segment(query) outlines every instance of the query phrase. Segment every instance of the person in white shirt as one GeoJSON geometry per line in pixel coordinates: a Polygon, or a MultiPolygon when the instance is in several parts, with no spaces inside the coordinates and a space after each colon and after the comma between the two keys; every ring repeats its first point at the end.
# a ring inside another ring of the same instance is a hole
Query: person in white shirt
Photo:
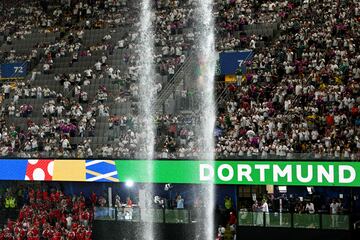
{"type": "Polygon", "coordinates": [[[15,108],[14,104],[11,104],[8,108],[9,116],[14,116],[15,114],[15,108]]]}
{"type": "Polygon", "coordinates": [[[12,40],[11,36],[7,36],[6,41],[8,45],[11,45],[12,44],[12,40]]]}
{"type": "Polygon", "coordinates": [[[263,214],[265,213],[266,220],[266,224],[268,224],[270,223],[269,214],[269,209],[267,201],[264,198],[259,206],[258,204],[258,208],[257,210],[258,214],[255,215],[257,215],[256,220],[257,218],[257,225],[262,226],[263,226],[264,215],[263,214]]]}
{"type": "Polygon", "coordinates": [[[70,148],[70,144],[68,139],[65,137],[61,140],[61,144],[63,149],[67,149],[70,148]]]}
{"type": "Polygon", "coordinates": [[[306,205],[305,210],[306,211],[311,214],[314,214],[315,212],[315,208],[313,203],[312,202],[308,202],[306,205]]]}
{"type": "Polygon", "coordinates": [[[267,201],[264,199],[262,201],[262,205],[260,206],[261,212],[269,213],[269,209],[267,201]]]}
{"type": "Polygon", "coordinates": [[[46,62],[43,66],[43,71],[45,74],[49,74],[50,72],[50,65],[47,63],[46,62]]]}
{"type": "Polygon", "coordinates": [[[93,155],[93,154],[92,150],[89,146],[86,151],[87,158],[88,157],[92,157],[93,155]]]}
{"type": "Polygon", "coordinates": [[[88,79],[92,79],[92,69],[88,69],[84,70],[86,78],[88,79]]]}
{"type": "Polygon", "coordinates": [[[69,215],[66,219],[66,221],[67,229],[70,230],[72,225],[72,218],[70,213],[69,215]]]}
{"type": "Polygon", "coordinates": [[[3,90],[5,95],[5,99],[8,99],[10,97],[11,85],[7,83],[6,82],[3,86],[3,90]]]}
{"type": "Polygon", "coordinates": [[[339,204],[334,198],[332,202],[330,205],[330,211],[331,217],[332,227],[337,227],[338,223],[340,206],[340,202],[339,204]]]}
{"type": "Polygon", "coordinates": [[[64,90],[67,90],[71,84],[67,79],[63,84],[64,88],[64,90]]]}
{"type": "Polygon", "coordinates": [[[123,48],[125,47],[125,41],[126,40],[122,39],[118,41],[118,48],[122,49],[123,48]]]}
{"type": "Polygon", "coordinates": [[[251,39],[250,43],[250,47],[251,49],[255,49],[256,47],[256,41],[253,39],[251,39]]]}
{"type": "Polygon", "coordinates": [[[103,69],[101,69],[101,65],[102,65],[100,61],[98,61],[93,65],[95,66],[95,70],[99,72],[103,69]]]}
{"type": "Polygon", "coordinates": [[[107,60],[107,58],[104,54],[101,58],[101,61],[102,65],[105,65],[107,60]]]}

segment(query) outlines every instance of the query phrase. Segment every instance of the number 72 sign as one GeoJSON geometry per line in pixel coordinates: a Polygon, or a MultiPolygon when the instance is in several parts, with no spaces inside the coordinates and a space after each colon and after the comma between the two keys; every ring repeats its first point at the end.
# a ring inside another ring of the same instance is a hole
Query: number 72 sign
{"type": "Polygon", "coordinates": [[[23,74],[24,71],[22,66],[19,67],[15,66],[14,69],[14,73],[19,74],[23,74]]]}
{"type": "Polygon", "coordinates": [[[27,62],[18,62],[14,63],[2,64],[1,65],[0,79],[18,79],[25,78],[25,77],[27,74],[28,66],[27,62]]]}

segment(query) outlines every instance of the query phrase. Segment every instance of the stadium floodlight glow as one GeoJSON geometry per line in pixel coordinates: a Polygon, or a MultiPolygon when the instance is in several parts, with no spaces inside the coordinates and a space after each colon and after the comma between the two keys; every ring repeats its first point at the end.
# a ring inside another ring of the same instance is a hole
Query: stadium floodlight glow
{"type": "Polygon", "coordinates": [[[127,188],[132,188],[134,185],[134,181],[132,180],[126,180],[125,185],[127,188]]]}

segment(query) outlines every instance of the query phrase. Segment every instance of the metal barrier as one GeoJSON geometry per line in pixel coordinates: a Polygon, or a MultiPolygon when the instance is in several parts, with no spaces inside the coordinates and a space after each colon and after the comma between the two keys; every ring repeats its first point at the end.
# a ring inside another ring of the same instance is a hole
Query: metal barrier
{"type": "Polygon", "coordinates": [[[283,213],[275,212],[271,213],[255,212],[240,211],[238,214],[238,225],[241,226],[274,227],[291,228],[301,228],[331,230],[350,230],[350,215],[332,214],[309,214],[287,213],[283,213]]]}
{"type": "MultiPolygon", "coordinates": [[[[360,161],[360,153],[356,153],[350,157],[345,157],[341,155],[337,157],[329,155],[318,155],[314,153],[291,153],[286,156],[282,156],[274,154],[267,154],[265,157],[260,154],[256,154],[251,155],[245,154],[240,156],[238,155],[228,156],[230,155],[216,154],[214,159],[241,161],[241,160],[254,161],[258,160],[261,161],[270,161],[274,160],[278,161],[283,160],[310,161],[360,161]]],[[[55,156],[53,152],[37,151],[28,151],[24,153],[29,155],[25,157],[23,152],[10,152],[6,155],[0,156],[0,160],[3,159],[18,159],[24,158],[24,159],[31,158],[30,156],[34,155],[36,159],[46,158],[60,158],[57,156],[55,156]],[[38,154],[40,154],[40,158],[38,154]]],[[[194,152],[185,153],[186,156],[180,157],[181,153],[169,153],[167,159],[187,160],[193,158],[197,158],[202,152],[194,152]]],[[[122,159],[133,159],[135,160],[143,157],[145,153],[137,151],[137,152],[121,155],[115,156],[111,159],[117,160],[122,159]]],[[[159,152],[155,152],[154,158],[159,160],[163,159],[163,153],[159,152]]],[[[72,160],[77,159],[75,150],[72,155],[66,158],[62,157],[61,159],[70,159],[72,160]]],[[[105,157],[98,153],[94,153],[92,158],[94,159],[98,158],[102,159],[105,157]]],[[[103,146],[103,144],[92,144],[94,149],[98,147],[103,146]]],[[[24,118],[24,125],[27,119],[24,118]]],[[[112,158],[106,157],[107,160],[112,158]]]]}
{"type": "Polygon", "coordinates": [[[103,207],[96,207],[94,213],[94,219],[97,220],[115,220],[115,208],[103,207]]]}
{"type": "Polygon", "coordinates": [[[95,220],[125,221],[128,222],[163,223],[170,223],[187,224],[191,222],[196,222],[200,220],[195,216],[199,215],[195,213],[185,209],[141,209],[138,207],[126,207],[118,208],[100,207],[96,207],[94,216],[95,220]]]}

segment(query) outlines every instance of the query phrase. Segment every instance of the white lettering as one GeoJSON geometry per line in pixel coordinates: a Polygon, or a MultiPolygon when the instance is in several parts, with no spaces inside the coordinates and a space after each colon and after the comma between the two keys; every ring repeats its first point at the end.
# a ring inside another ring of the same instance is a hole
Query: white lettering
{"type": "Polygon", "coordinates": [[[329,165],[329,171],[327,171],[323,165],[319,165],[318,167],[317,176],[318,183],[322,183],[323,182],[323,178],[325,177],[327,182],[332,183],[334,183],[334,166],[329,165]]]}
{"type": "Polygon", "coordinates": [[[23,67],[14,67],[14,71],[15,73],[19,73],[22,74],[23,72],[23,67]]]}
{"type": "Polygon", "coordinates": [[[214,175],[214,169],[212,165],[208,164],[200,164],[200,181],[209,181],[213,179],[214,175]]]}
{"type": "Polygon", "coordinates": [[[352,166],[346,165],[340,165],[339,168],[339,183],[351,183],[355,180],[356,176],[356,172],[354,168],[352,166]],[[350,175],[347,179],[345,176],[345,172],[349,172],[350,175]]]}
{"type": "Polygon", "coordinates": [[[243,181],[243,177],[244,177],[248,180],[247,181],[251,182],[253,181],[250,175],[252,171],[251,167],[249,165],[243,164],[238,164],[238,181],[241,182],[243,181]]]}
{"type": "Polygon", "coordinates": [[[287,176],[287,182],[292,182],[292,167],[291,165],[287,165],[282,171],[280,167],[278,167],[280,166],[275,164],[273,167],[273,174],[274,174],[273,178],[274,182],[278,182],[279,181],[279,177],[281,177],[283,178],[287,176]]]}
{"type": "Polygon", "coordinates": [[[218,169],[218,173],[217,173],[220,180],[225,181],[231,181],[229,180],[233,179],[234,175],[234,170],[231,165],[227,164],[222,164],[218,169]],[[225,168],[228,172],[228,175],[226,176],[225,177],[223,172],[225,168]]]}
{"type": "Polygon", "coordinates": [[[270,169],[270,165],[266,164],[256,164],[255,166],[255,170],[256,169],[260,170],[260,182],[265,182],[265,170],[266,170],[270,169]]]}
{"type": "Polygon", "coordinates": [[[300,165],[296,165],[296,171],[297,179],[301,182],[303,183],[307,183],[311,181],[313,177],[313,167],[312,165],[308,165],[307,172],[307,176],[305,177],[302,176],[302,166],[300,165]]]}

